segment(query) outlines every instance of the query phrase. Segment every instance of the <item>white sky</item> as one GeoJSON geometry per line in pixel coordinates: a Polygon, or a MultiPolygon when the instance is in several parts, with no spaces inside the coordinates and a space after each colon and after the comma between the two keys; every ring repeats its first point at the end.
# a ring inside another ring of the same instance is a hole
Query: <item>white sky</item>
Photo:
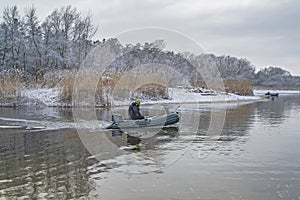
{"type": "Polygon", "coordinates": [[[27,7],[34,6],[41,21],[47,16],[56,8],[68,5],[75,7],[84,15],[91,14],[94,22],[99,28],[95,39],[101,40],[127,30],[143,27],[159,27],[177,30],[187,35],[195,40],[204,47],[208,53],[213,53],[217,55],[229,55],[250,60],[258,69],[270,66],[278,66],[289,71],[294,75],[300,75],[300,0],[294,0],[189,0],[76,0],[53,0],[49,1],[43,0],[0,0],[1,9],[7,6],[17,5],[21,13],[27,7]]]}

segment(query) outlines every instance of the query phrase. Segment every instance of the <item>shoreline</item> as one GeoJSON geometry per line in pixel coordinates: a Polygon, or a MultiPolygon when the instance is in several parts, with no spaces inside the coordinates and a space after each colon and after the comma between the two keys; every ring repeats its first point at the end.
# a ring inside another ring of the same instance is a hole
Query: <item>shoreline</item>
{"type": "MultiPolygon", "coordinates": [[[[216,95],[202,95],[198,93],[189,92],[183,89],[175,88],[169,88],[169,99],[161,99],[153,100],[145,99],[141,98],[142,102],[142,105],[149,106],[158,104],[163,105],[186,104],[214,104],[245,103],[250,103],[262,101],[269,101],[264,95],[267,91],[279,93],[279,95],[299,95],[300,91],[292,90],[253,90],[254,96],[243,96],[230,93],[224,94],[219,93],[216,95]]],[[[44,88],[40,89],[28,90],[23,92],[24,97],[19,97],[3,99],[0,102],[0,107],[9,107],[13,108],[24,107],[48,107],[61,108],[90,107],[101,108],[120,107],[129,105],[132,100],[126,99],[119,101],[113,101],[111,106],[103,105],[85,105],[75,106],[69,103],[60,102],[58,96],[59,93],[57,88],[51,88],[49,89],[44,88]]]]}

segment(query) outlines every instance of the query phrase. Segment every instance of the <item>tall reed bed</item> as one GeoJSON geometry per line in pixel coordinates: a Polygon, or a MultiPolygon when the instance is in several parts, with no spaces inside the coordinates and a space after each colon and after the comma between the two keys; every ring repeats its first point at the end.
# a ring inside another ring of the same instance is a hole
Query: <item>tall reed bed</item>
{"type": "Polygon", "coordinates": [[[237,94],[247,96],[245,95],[252,96],[253,94],[253,87],[251,83],[247,80],[225,80],[224,83],[224,85],[228,93],[229,92],[235,93],[237,94]]]}
{"type": "Polygon", "coordinates": [[[17,71],[2,71],[0,74],[0,97],[2,98],[6,98],[17,97],[21,96],[21,76],[19,72],[17,71]]]}

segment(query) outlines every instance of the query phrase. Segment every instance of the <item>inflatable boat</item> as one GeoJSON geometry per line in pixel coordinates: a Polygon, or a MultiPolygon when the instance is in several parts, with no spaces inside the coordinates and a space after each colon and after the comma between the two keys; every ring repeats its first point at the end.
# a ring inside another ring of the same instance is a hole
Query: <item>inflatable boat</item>
{"type": "Polygon", "coordinates": [[[265,93],[265,96],[270,97],[271,96],[272,97],[276,97],[280,94],[278,93],[272,93],[269,92],[265,93]]]}
{"type": "Polygon", "coordinates": [[[112,118],[113,121],[112,121],[110,125],[105,128],[108,129],[121,129],[132,128],[151,127],[160,126],[162,127],[174,124],[178,122],[180,118],[180,116],[176,113],[172,113],[168,114],[159,116],[154,116],[146,119],[134,120],[124,120],[118,116],[113,115],[112,118]]]}

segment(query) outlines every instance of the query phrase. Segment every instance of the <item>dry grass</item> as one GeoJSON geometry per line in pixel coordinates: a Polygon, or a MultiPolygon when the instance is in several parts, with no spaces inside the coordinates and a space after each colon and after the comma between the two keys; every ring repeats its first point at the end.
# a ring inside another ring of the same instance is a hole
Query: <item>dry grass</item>
{"type": "Polygon", "coordinates": [[[10,97],[19,97],[21,94],[21,77],[19,73],[17,72],[1,72],[0,77],[0,96],[5,98],[10,97]]]}
{"type": "Polygon", "coordinates": [[[156,76],[150,73],[142,72],[136,73],[132,72],[128,72],[121,76],[113,77],[111,78],[113,83],[112,88],[112,93],[115,101],[116,100],[132,99],[139,98],[149,99],[154,98],[166,98],[168,97],[166,84],[164,79],[160,76],[156,75],[156,76]]]}
{"type": "MultiPolygon", "coordinates": [[[[83,76],[85,77],[79,80],[78,78],[77,80],[80,85],[81,86],[77,88],[77,90],[80,94],[81,97],[89,96],[89,94],[95,94],[95,100],[97,104],[103,104],[102,89],[102,81],[98,75],[96,74],[90,73],[83,76]],[[97,87],[95,89],[95,83],[97,83],[97,87]]],[[[75,74],[73,74],[65,77],[59,82],[58,86],[60,89],[59,99],[63,102],[67,103],[71,103],[72,101],[73,92],[75,84],[75,79],[77,78],[75,74]]]]}
{"type": "Polygon", "coordinates": [[[66,102],[68,103],[72,102],[72,98],[73,90],[74,86],[75,76],[68,75],[70,76],[67,76],[61,80],[58,86],[59,86],[61,90],[60,91],[59,98],[62,102],[66,102]]]}
{"type": "Polygon", "coordinates": [[[253,87],[251,83],[247,80],[224,80],[223,83],[208,83],[208,84],[203,81],[198,81],[193,84],[194,87],[203,87],[213,89],[219,91],[223,91],[225,87],[226,92],[229,92],[241,95],[253,95],[253,87]],[[218,88],[223,84],[224,84],[224,88],[218,88]]]}
{"type": "Polygon", "coordinates": [[[204,82],[206,81],[201,81],[199,80],[195,82],[191,85],[194,87],[207,87],[206,83],[204,82]]]}
{"type": "Polygon", "coordinates": [[[134,91],[131,97],[131,99],[134,99],[141,98],[141,97],[145,99],[168,99],[168,91],[166,86],[158,84],[152,83],[144,85],[141,87],[140,87],[134,91]]]}
{"type": "Polygon", "coordinates": [[[67,80],[70,77],[75,76],[76,72],[77,71],[63,70],[52,70],[54,71],[49,71],[44,74],[42,78],[40,78],[40,86],[48,88],[53,88],[55,87],[60,83],[66,78],[67,80]]]}
{"type": "Polygon", "coordinates": [[[226,80],[224,81],[224,85],[225,87],[227,92],[235,93],[241,95],[247,95],[252,96],[253,94],[253,87],[251,83],[247,80],[226,80]]]}

